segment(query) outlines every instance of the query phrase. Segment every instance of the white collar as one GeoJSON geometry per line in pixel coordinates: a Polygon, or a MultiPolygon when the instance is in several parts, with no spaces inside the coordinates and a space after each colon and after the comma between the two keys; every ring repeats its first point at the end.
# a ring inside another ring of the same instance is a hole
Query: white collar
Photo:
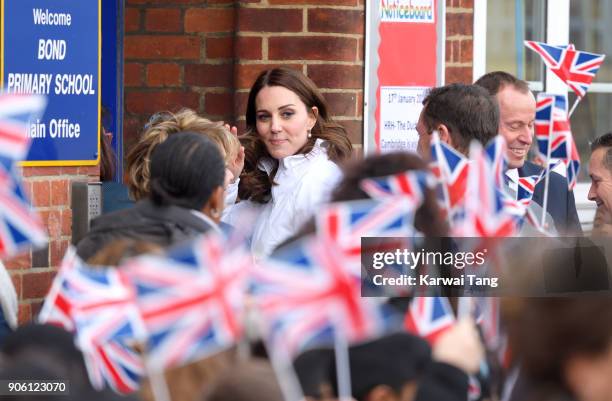
{"type": "Polygon", "coordinates": [[[212,229],[218,234],[222,234],[221,230],[220,229],[217,224],[211,218],[200,211],[191,208],[190,212],[197,217],[204,221],[211,226],[212,229]]]}
{"type": "Polygon", "coordinates": [[[517,168],[514,168],[506,170],[505,175],[514,183],[518,182],[519,176],[518,170],[517,168]]]}
{"type": "MultiPolygon", "coordinates": [[[[285,169],[289,169],[298,165],[321,154],[326,154],[327,150],[325,144],[325,139],[317,138],[311,151],[306,154],[297,154],[285,157],[285,158],[278,160],[280,166],[284,167],[285,169]]],[[[272,171],[275,165],[275,159],[269,158],[262,158],[257,165],[259,169],[266,172],[269,175],[272,171]]]]}

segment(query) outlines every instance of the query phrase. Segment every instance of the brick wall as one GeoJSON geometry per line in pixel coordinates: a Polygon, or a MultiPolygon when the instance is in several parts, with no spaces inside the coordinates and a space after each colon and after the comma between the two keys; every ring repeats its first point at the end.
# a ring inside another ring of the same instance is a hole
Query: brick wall
{"type": "Polygon", "coordinates": [[[19,321],[22,323],[29,320],[38,313],[44,296],[48,290],[63,255],[70,242],[72,212],[70,208],[70,189],[72,181],[99,180],[99,167],[23,167],[23,172],[25,189],[30,195],[32,205],[40,214],[42,219],[48,230],[50,240],[48,245],[44,248],[35,252],[28,252],[10,260],[3,262],[11,275],[19,300],[19,321]]]}
{"type": "Polygon", "coordinates": [[[472,83],[473,39],[473,14],[474,0],[446,0],[446,59],[445,82],[450,83],[457,82],[472,83]]]}
{"type": "Polygon", "coordinates": [[[194,0],[127,0],[125,11],[125,35],[124,44],[125,66],[124,74],[125,98],[124,143],[126,151],[137,137],[150,115],[161,110],[175,111],[182,107],[191,107],[209,118],[233,121],[233,56],[235,21],[235,1],[221,0],[198,1],[194,0]]]}
{"type": "Polygon", "coordinates": [[[321,90],[330,104],[332,115],[346,127],[352,142],[358,146],[362,145],[363,59],[363,47],[365,12],[363,1],[353,0],[269,0],[265,1],[240,1],[237,10],[236,60],[235,73],[235,116],[243,123],[248,91],[258,73],[273,66],[286,65],[300,70],[311,78],[321,90]]]}
{"type": "Polygon", "coordinates": [[[167,109],[175,110],[183,106],[194,108],[203,115],[213,119],[221,119],[244,126],[243,118],[248,90],[258,73],[264,69],[279,65],[289,65],[309,75],[320,87],[331,104],[332,113],[346,126],[354,143],[361,144],[362,128],[364,6],[362,0],[272,0],[252,1],[127,0],[125,28],[125,146],[128,150],[148,118],[154,112],[167,109]]]}

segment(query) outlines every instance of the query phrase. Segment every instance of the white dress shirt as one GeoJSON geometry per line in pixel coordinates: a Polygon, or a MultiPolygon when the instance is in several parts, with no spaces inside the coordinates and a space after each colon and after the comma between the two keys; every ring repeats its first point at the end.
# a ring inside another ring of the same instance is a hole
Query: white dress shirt
{"type": "MultiPolygon", "coordinates": [[[[223,216],[222,221],[238,228],[244,223],[246,213],[253,212],[257,213],[255,218],[251,245],[251,249],[256,260],[260,259],[271,254],[278,245],[295,234],[308,220],[321,205],[328,201],[331,192],[342,177],[341,171],[335,163],[328,159],[325,141],[318,138],[311,152],[307,154],[298,154],[281,159],[274,180],[279,185],[272,185],[271,200],[265,204],[260,204],[250,201],[242,201],[236,204],[229,206],[223,216]]],[[[258,167],[270,174],[274,165],[273,160],[264,160],[258,167]]],[[[231,185],[237,186],[237,182],[231,185]]]]}

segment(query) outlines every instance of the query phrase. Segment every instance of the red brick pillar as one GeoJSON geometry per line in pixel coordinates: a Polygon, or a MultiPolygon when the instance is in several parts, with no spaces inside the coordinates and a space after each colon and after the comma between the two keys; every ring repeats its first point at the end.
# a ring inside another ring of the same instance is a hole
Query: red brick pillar
{"type": "Polygon", "coordinates": [[[235,58],[235,113],[241,126],[244,127],[244,116],[249,88],[261,71],[276,66],[287,66],[298,69],[310,77],[321,89],[330,104],[332,115],[347,128],[352,142],[360,147],[363,141],[362,127],[363,75],[364,4],[362,0],[284,0],[250,1],[238,1],[235,58]]]}
{"type": "Polygon", "coordinates": [[[233,41],[235,22],[234,1],[222,0],[197,1],[193,0],[127,0],[125,12],[125,34],[124,43],[125,65],[124,84],[125,92],[124,145],[127,152],[136,139],[151,114],[163,110],[176,111],[183,107],[188,107],[211,119],[233,121],[233,41]]]}
{"type": "Polygon", "coordinates": [[[473,0],[446,0],[446,59],[445,82],[450,83],[457,82],[472,83],[473,43],[473,10],[474,4],[473,0]]]}

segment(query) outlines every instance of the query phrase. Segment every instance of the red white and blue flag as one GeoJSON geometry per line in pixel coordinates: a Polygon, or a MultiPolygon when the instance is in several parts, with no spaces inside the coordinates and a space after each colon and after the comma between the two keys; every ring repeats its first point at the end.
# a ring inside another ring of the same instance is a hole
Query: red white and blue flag
{"type": "Polygon", "coordinates": [[[65,286],[65,275],[82,263],[81,259],[77,256],[75,247],[69,247],[66,252],[63,258],[57,273],[46,296],[38,316],[38,322],[45,324],[50,324],[61,327],[67,331],[74,332],[75,326],[72,316],[70,296],[67,292],[65,286]]]}
{"type": "Polygon", "coordinates": [[[412,237],[415,233],[413,222],[414,213],[416,206],[410,201],[404,198],[396,198],[388,197],[378,200],[362,200],[333,203],[325,206],[317,218],[317,234],[329,244],[336,244],[346,257],[359,258],[361,251],[361,237],[412,237]]]}
{"type": "Polygon", "coordinates": [[[462,237],[505,237],[514,235],[517,230],[516,218],[506,211],[503,193],[496,186],[495,167],[491,166],[491,161],[482,147],[478,142],[472,141],[470,148],[470,163],[465,203],[465,213],[460,220],[456,221],[452,228],[455,235],[462,237]]]}
{"type": "Polygon", "coordinates": [[[580,167],[580,158],[572,134],[568,116],[567,96],[544,93],[540,93],[537,97],[537,101],[535,127],[536,137],[538,145],[538,154],[543,160],[547,160],[548,152],[550,147],[550,160],[545,164],[549,164],[555,160],[560,160],[564,162],[566,166],[568,188],[571,189],[575,186],[580,167]]]}
{"type": "MultiPolygon", "coordinates": [[[[118,280],[121,288],[125,283],[124,279],[96,279],[92,282],[89,277],[80,277],[86,268],[76,253],[75,249],[71,247],[67,251],[38,317],[38,322],[57,325],[73,333],[76,329],[77,344],[83,353],[91,383],[96,389],[101,389],[106,385],[121,393],[129,393],[138,390],[139,382],[144,370],[141,357],[126,342],[134,340],[143,333],[139,317],[134,315],[135,303],[126,303],[126,299],[131,299],[130,290],[125,288],[118,289],[108,288],[103,282],[111,282],[118,280]],[[136,327],[129,328],[134,320],[136,327]],[[106,308],[101,306],[106,303],[106,308]]],[[[103,274],[110,269],[101,268],[99,274],[103,274]]]]}
{"type": "Polygon", "coordinates": [[[412,203],[416,205],[422,204],[427,188],[435,188],[435,182],[430,173],[425,171],[413,170],[390,176],[365,179],[361,181],[360,186],[363,191],[369,196],[374,199],[385,199],[394,196],[401,196],[406,198],[412,203]]]}
{"type": "Polygon", "coordinates": [[[576,50],[573,45],[567,46],[555,46],[540,42],[530,41],[525,41],[526,46],[540,55],[546,66],[574,91],[579,98],[584,97],[593,79],[604,61],[605,55],[576,50]]]}
{"type": "Polygon", "coordinates": [[[30,204],[22,186],[21,177],[16,168],[18,162],[24,159],[29,149],[31,142],[27,132],[28,122],[42,114],[47,101],[44,97],[36,95],[23,95],[0,93],[0,257],[14,255],[31,245],[38,246],[44,245],[48,238],[42,222],[37,214],[31,210],[30,204]]]}
{"type": "Polygon", "coordinates": [[[131,260],[123,267],[135,286],[138,294],[138,304],[148,332],[149,359],[153,367],[160,370],[180,365],[215,354],[235,344],[242,332],[242,317],[248,276],[252,261],[249,254],[240,246],[231,249],[223,245],[219,235],[211,233],[188,244],[174,249],[165,256],[148,255],[131,260]]]}
{"type": "Polygon", "coordinates": [[[434,297],[414,297],[405,316],[404,325],[407,331],[425,339],[433,345],[439,336],[452,327],[455,322],[455,318],[450,303],[446,297],[432,296],[434,297]]]}
{"type": "Polygon", "coordinates": [[[438,182],[438,197],[441,207],[451,219],[461,207],[464,199],[467,186],[468,166],[468,160],[463,155],[440,140],[436,131],[432,135],[432,139],[430,147],[431,152],[430,169],[438,182]]]}
{"type": "Polygon", "coordinates": [[[485,154],[491,167],[493,168],[493,174],[495,186],[500,190],[504,190],[504,179],[507,168],[506,149],[506,140],[500,135],[498,135],[490,141],[485,148],[485,154]]]}
{"type": "Polygon", "coordinates": [[[290,244],[274,253],[265,263],[254,269],[251,289],[255,302],[262,314],[267,337],[273,344],[291,355],[296,354],[311,346],[333,344],[335,336],[339,336],[349,342],[361,341],[381,334],[389,327],[394,317],[379,304],[376,298],[361,297],[360,277],[345,263],[343,255],[335,248],[315,237],[308,237],[300,241],[290,244]]]}
{"type": "Polygon", "coordinates": [[[91,349],[83,351],[84,358],[87,368],[90,381],[95,389],[101,390],[107,385],[116,392],[123,394],[128,394],[137,391],[140,386],[140,380],[144,376],[145,368],[141,355],[120,341],[116,340],[102,345],[98,345],[91,349]]]}
{"type": "Polygon", "coordinates": [[[15,177],[9,180],[10,176],[0,173],[0,176],[7,178],[9,186],[0,188],[0,256],[14,255],[24,249],[32,245],[36,247],[44,245],[48,239],[45,228],[38,214],[30,208],[30,203],[24,192],[20,182],[20,178],[15,177]]]}
{"type": "Polygon", "coordinates": [[[44,96],[37,95],[21,94],[0,93],[0,160],[8,159],[15,161],[20,161],[24,159],[29,151],[30,143],[30,138],[28,134],[28,128],[31,121],[41,117],[46,106],[46,100],[44,96]]]}
{"type": "Polygon", "coordinates": [[[146,333],[143,322],[136,304],[136,294],[133,287],[121,269],[93,267],[82,265],[64,274],[64,291],[68,294],[71,305],[71,315],[76,326],[77,342],[82,350],[89,350],[112,341],[119,340],[141,341],[145,339],[146,333]]]}

